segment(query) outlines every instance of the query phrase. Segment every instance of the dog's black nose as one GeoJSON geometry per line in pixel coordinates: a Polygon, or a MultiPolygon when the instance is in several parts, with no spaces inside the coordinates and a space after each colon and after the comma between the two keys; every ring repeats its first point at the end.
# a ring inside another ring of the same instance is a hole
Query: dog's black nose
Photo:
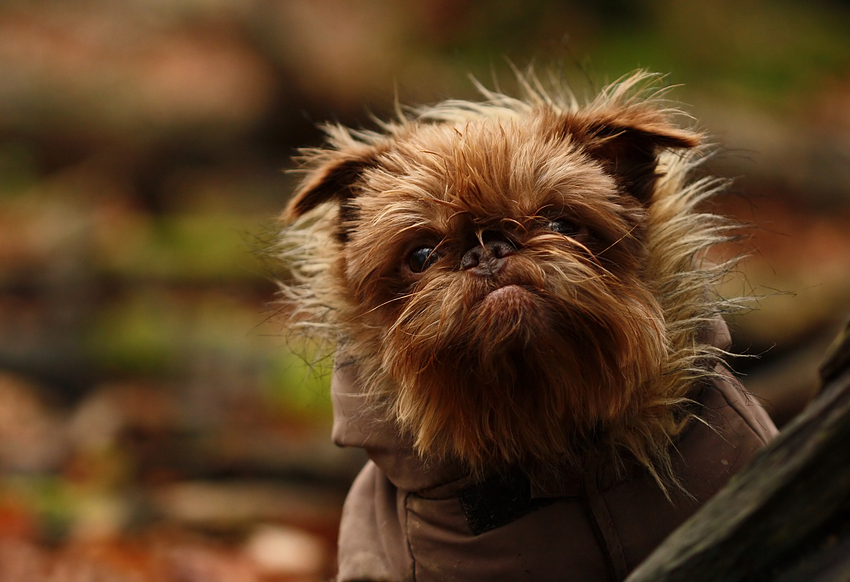
{"type": "Polygon", "coordinates": [[[507,256],[513,254],[516,250],[514,246],[509,242],[501,238],[494,238],[484,233],[483,239],[483,244],[478,244],[467,251],[463,256],[461,260],[461,268],[464,270],[472,270],[475,274],[490,276],[497,272],[504,264],[507,256]]]}

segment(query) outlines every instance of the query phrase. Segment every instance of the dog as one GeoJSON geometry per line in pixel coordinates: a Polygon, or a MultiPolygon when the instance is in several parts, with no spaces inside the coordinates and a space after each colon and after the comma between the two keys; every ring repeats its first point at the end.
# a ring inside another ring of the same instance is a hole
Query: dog
{"type": "Polygon", "coordinates": [[[722,363],[729,335],[720,315],[727,306],[711,289],[729,265],[710,264],[706,251],[731,236],[726,223],[698,207],[723,187],[722,181],[692,177],[705,154],[702,134],[674,122],[681,116],[666,103],[658,77],[641,71],[615,82],[582,105],[560,80],[546,86],[532,74],[520,75],[520,99],[481,88],[480,102],[451,100],[429,107],[404,110],[372,131],[326,125],[327,144],[300,155],[301,182],[284,212],[279,250],[291,273],[279,292],[293,328],[311,329],[335,345],[333,438],[337,444],[365,448],[371,459],[353,485],[344,507],[340,531],[338,580],[620,580],[777,433],[766,412],[746,394],[722,363]]]}

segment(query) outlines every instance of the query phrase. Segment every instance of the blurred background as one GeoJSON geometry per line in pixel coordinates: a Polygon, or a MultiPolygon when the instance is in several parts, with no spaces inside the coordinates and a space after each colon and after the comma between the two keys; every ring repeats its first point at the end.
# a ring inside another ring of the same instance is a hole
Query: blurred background
{"type": "Polygon", "coordinates": [[[509,63],[559,69],[584,96],[637,67],[667,74],[673,93],[721,148],[710,170],[736,179],[733,188],[712,207],[748,225],[745,239],[727,252],[745,253],[740,275],[725,283],[723,294],[753,296],[753,308],[731,321],[736,351],[758,357],[737,358],[732,364],[782,425],[817,391],[817,368],[825,348],[850,311],[850,7],[848,1],[608,0],[586,3],[545,0],[121,0],[4,0],[0,6],[0,580],[324,580],[333,575],[334,543],[342,498],[365,457],[331,446],[327,374],[312,374],[273,316],[276,268],[266,252],[294,181],[285,171],[298,147],[322,143],[315,124],[327,120],[373,128],[372,115],[389,116],[396,94],[402,103],[425,104],[449,97],[476,98],[470,75],[509,91],[513,84],[509,63]]]}

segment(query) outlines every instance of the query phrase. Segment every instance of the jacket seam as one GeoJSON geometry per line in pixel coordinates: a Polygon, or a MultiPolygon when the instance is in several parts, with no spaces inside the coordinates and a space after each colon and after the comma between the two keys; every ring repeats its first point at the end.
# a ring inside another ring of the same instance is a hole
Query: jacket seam
{"type": "Polygon", "coordinates": [[[629,571],[621,541],[608,507],[598,488],[596,467],[586,473],[584,481],[584,497],[590,516],[591,526],[600,544],[609,574],[617,582],[624,580],[629,571]]]}
{"type": "Polygon", "coordinates": [[[411,512],[409,504],[412,493],[407,491],[404,498],[405,518],[404,530],[405,534],[405,541],[408,552],[411,558],[411,578],[412,582],[416,582],[417,578],[416,558],[413,551],[411,538],[410,525],[410,514],[411,512]]]}

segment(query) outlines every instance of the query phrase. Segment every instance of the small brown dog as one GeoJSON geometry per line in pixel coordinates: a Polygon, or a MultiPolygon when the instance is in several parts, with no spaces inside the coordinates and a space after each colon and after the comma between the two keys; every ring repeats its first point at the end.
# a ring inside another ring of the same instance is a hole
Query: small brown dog
{"type": "Polygon", "coordinates": [[[698,158],[700,134],[674,125],[650,75],[636,74],[611,86],[583,107],[563,87],[545,91],[533,76],[521,78],[525,95],[522,101],[484,90],[484,102],[452,101],[402,114],[375,133],[328,125],[329,147],[304,151],[302,183],[286,211],[281,249],[294,275],[281,291],[296,324],[326,332],[336,344],[334,439],[340,444],[365,447],[372,458],[349,494],[341,528],[339,580],[575,580],[620,579],[752,455],[775,431],[764,411],[749,401],[721,365],[725,331],[709,287],[722,268],[706,265],[704,251],[726,237],[718,219],[694,208],[720,186],[713,180],[686,181],[698,158]]]}

